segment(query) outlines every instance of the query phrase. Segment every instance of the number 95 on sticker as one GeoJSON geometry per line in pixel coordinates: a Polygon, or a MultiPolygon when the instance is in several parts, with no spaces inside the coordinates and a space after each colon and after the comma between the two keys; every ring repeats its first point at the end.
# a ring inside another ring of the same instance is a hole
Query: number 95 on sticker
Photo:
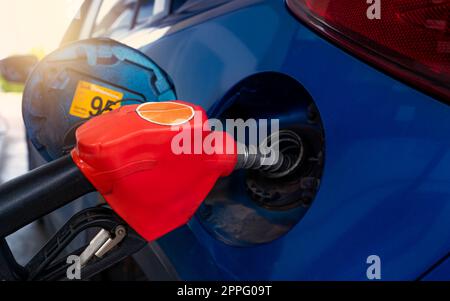
{"type": "Polygon", "coordinates": [[[121,106],[121,101],[123,97],[123,93],[95,84],[84,81],[79,81],[77,88],[74,95],[69,113],[70,115],[82,118],[88,118],[102,114],[113,110],[121,106]]]}

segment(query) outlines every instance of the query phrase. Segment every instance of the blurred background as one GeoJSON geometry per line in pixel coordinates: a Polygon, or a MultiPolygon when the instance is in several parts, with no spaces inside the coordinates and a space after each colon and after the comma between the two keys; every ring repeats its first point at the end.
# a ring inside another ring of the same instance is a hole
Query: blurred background
{"type": "Polygon", "coordinates": [[[60,41],[71,20],[76,14],[83,0],[17,0],[13,1],[5,0],[0,0],[0,38],[2,42],[0,49],[0,59],[15,54],[25,54],[29,52],[36,52],[36,54],[44,54],[56,48],[60,41]]]}
{"type": "MultiPolygon", "coordinates": [[[[57,48],[63,36],[71,21],[76,15],[83,0],[18,0],[14,1],[0,0],[0,60],[15,55],[22,55],[31,54],[41,58],[53,50],[57,48]]],[[[21,113],[21,97],[22,85],[8,82],[0,76],[0,183],[8,180],[22,173],[27,170],[26,148],[21,113]]]]}
{"type": "MultiPolygon", "coordinates": [[[[70,23],[76,15],[83,0],[0,0],[0,60],[17,55],[32,55],[41,58],[58,47],[61,40],[70,23]]],[[[27,147],[21,111],[21,102],[23,85],[9,82],[0,76],[0,183],[7,181],[28,171],[27,147]]],[[[7,239],[19,262],[27,259],[40,244],[38,227],[30,225],[7,239]]]]}

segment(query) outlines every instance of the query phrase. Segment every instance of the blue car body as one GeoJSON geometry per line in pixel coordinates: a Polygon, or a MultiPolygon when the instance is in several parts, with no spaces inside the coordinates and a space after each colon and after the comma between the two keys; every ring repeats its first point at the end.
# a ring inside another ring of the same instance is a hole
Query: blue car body
{"type": "MultiPolygon", "coordinates": [[[[175,19],[156,28],[140,27],[117,40],[139,49],[165,70],[174,84],[178,99],[199,104],[214,118],[228,105],[224,96],[240,82],[256,74],[274,72],[289,76],[303,86],[315,103],[322,119],[325,142],[325,163],[319,191],[307,212],[288,232],[273,240],[260,243],[241,245],[225,241],[207,229],[198,215],[186,226],[177,230],[155,243],[182,280],[367,280],[368,257],[375,254],[381,259],[381,280],[450,279],[450,259],[446,261],[450,248],[450,106],[411,87],[358,59],[310,29],[291,14],[284,1],[239,0],[214,6],[187,18],[175,19]],[[157,40],[149,38],[161,33],[157,40]]],[[[275,108],[280,100],[274,99],[271,105],[275,108]]]]}

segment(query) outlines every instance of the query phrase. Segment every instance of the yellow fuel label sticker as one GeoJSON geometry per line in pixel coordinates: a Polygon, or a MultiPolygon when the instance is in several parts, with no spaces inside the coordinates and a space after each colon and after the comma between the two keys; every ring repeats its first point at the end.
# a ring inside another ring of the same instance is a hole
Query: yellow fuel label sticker
{"type": "Polygon", "coordinates": [[[71,106],[69,113],[71,115],[82,118],[88,118],[100,115],[118,108],[121,106],[121,101],[123,97],[123,93],[98,85],[84,81],[79,81],[71,106]]]}

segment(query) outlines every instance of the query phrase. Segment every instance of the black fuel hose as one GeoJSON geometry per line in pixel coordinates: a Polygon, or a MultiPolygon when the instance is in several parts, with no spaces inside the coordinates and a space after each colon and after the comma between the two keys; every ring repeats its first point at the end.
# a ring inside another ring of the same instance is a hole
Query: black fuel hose
{"type": "Polygon", "coordinates": [[[96,190],[80,171],[73,161],[70,154],[40,167],[10,181],[0,185],[0,238],[5,237],[30,223],[88,193],[96,190]]]}

